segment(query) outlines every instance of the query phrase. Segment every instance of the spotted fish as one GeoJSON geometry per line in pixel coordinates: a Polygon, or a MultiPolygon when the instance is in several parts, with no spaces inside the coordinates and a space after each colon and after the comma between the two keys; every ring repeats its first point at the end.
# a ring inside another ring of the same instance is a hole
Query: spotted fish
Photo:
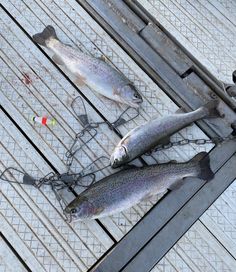
{"type": "Polygon", "coordinates": [[[187,177],[197,177],[204,180],[209,180],[213,178],[214,174],[211,169],[209,157],[205,151],[195,156],[193,159],[186,163],[169,163],[150,166],[146,166],[141,168],[135,167],[118,172],[102,179],[84,191],[67,206],[64,211],[71,220],[76,220],[95,219],[111,215],[122,211],[129,208],[143,200],[146,200],[153,196],[164,192],[168,189],[172,190],[180,185],[182,180],[187,177]]]}

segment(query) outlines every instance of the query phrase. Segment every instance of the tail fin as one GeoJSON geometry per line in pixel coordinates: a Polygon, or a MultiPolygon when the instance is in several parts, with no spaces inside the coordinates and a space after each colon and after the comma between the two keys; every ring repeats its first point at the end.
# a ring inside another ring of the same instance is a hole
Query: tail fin
{"type": "Polygon", "coordinates": [[[218,117],[221,115],[217,108],[218,104],[219,104],[219,100],[218,99],[214,99],[210,101],[205,104],[202,108],[203,108],[205,112],[207,117],[211,118],[218,117]]]}
{"type": "Polygon", "coordinates": [[[190,162],[194,162],[198,163],[199,167],[199,173],[197,177],[203,180],[209,181],[210,180],[214,178],[214,174],[211,169],[210,164],[210,160],[209,156],[207,152],[203,152],[199,153],[194,157],[190,160],[190,162]]]}
{"type": "Polygon", "coordinates": [[[46,46],[46,41],[50,39],[51,38],[58,39],[54,28],[52,26],[48,25],[41,33],[36,33],[38,34],[33,35],[33,37],[32,37],[35,42],[41,45],[46,47],[47,45],[46,46]]]}

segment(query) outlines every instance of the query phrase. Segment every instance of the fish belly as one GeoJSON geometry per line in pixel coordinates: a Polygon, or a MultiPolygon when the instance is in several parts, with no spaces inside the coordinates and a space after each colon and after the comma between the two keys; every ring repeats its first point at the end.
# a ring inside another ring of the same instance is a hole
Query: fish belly
{"type": "Polygon", "coordinates": [[[82,78],[85,83],[85,84],[98,93],[106,97],[120,102],[119,96],[115,95],[114,92],[116,83],[112,82],[112,78],[113,77],[109,78],[109,74],[105,73],[105,71],[103,75],[100,71],[99,74],[94,67],[87,67],[86,64],[80,63],[69,64],[69,70],[76,76],[78,76],[78,78],[82,78]]]}
{"type": "Polygon", "coordinates": [[[128,198],[124,199],[120,199],[120,201],[116,202],[112,202],[108,205],[107,206],[96,218],[108,216],[115,214],[116,214],[123,211],[128,209],[137,204],[142,200],[144,196],[142,195],[141,197],[133,195],[128,198]]]}
{"type": "Polygon", "coordinates": [[[76,77],[78,77],[78,82],[82,82],[91,88],[95,91],[104,96],[118,102],[122,102],[121,98],[118,94],[114,94],[116,89],[125,85],[129,83],[123,76],[110,66],[102,61],[96,58],[87,55],[72,48],[62,44],[56,44],[52,49],[54,53],[60,57],[68,70],[76,77]]]}
{"type": "Polygon", "coordinates": [[[94,206],[99,208],[100,207],[102,211],[97,216],[101,217],[109,215],[120,212],[129,208],[135,205],[141,201],[145,196],[149,195],[152,190],[152,185],[150,182],[148,187],[146,183],[142,178],[132,179],[128,179],[121,177],[116,177],[117,182],[113,183],[108,186],[109,181],[107,181],[105,190],[100,187],[96,189],[96,193],[91,191],[90,195],[85,196],[92,201],[94,206]]]}

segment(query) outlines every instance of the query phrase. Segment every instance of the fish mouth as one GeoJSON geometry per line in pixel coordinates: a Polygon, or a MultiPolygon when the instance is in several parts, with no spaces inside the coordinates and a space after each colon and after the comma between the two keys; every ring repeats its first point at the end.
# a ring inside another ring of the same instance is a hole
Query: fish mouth
{"type": "Polygon", "coordinates": [[[115,168],[116,162],[117,159],[114,159],[114,155],[112,154],[110,159],[110,163],[112,168],[115,168]]]}
{"type": "Polygon", "coordinates": [[[64,214],[66,218],[66,220],[69,224],[70,223],[77,221],[81,221],[82,220],[78,215],[74,214],[70,213],[72,212],[66,213],[64,210],[64,214]]]}
{"type": "MultiPolygon", "coordinates": [[[[123,161],[122,161],[118,159],[114,159],[114,153],[113,153],[110,159],[111,166],[112,168],[116,168],[120,166],[125,162],[123,161]]],[[[126,146],[123,145],[121,146],[124,150],[125,154],[126,155],[122,156],[122,160],[124,157],[126,162],[127,158],[128,160],[128,152],[126,146]]]]}
{"type": "Polygon", "coordinates": [[[66,207],[63,212],[64,216],[66,217],[66,221],[69,223],[74,222],[72,221],[78,220],[77,216],[78,217],[77,213],[73,213],[71,209],[68,207],[66,207]]]}

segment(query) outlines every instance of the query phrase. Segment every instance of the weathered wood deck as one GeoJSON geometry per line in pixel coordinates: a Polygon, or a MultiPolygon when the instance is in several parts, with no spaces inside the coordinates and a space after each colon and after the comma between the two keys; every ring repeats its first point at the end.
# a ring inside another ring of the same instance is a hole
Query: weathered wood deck
{"type": "MultiPolygon", "coordinates": [[[[97,57],[105,56],[111,64],[127,76],[142,93],[144,100],[140,115],[132,121],[119,127],[119,131],[123,135],[132,128],[155,115],[163,116],[174,112],[179,108],[165,93],[103,29],[87,12],[78,1],[72,0],[37,1],[33,0],[3,0],[0,12],[0,43],[1,47],[0,56],[0,99],[1,103],[0,120],[0,171],[11,166],[19,168],[36,177],[41,177],[52,171],[62,173],[66,171],[65,153],[82,127],[71,108],[71,102],[78,95],[82,96],[91,121],[108,120],[111,124],[125,108],[99,96],[92,90],[87,87],[78,87],[73,82],[73,78],[64,70],[56,66],[50,58],[50,53],[32,42],[31,36],[50,24],[54,26],[60,39],[69,44],[97,57]],[[57,120],[57,125],[53,127],[44,127],[32,123],[31,118],[35,115],[47,115],[57,120]]],[[[136,224],[159,199],[142,203],[122,213],[97,221],[78,222],[70,224],[65,221],[57,199],[49,187],[44,186],[39,189],[32,187],[0,182],[0,232],[4,238],[0,238],[0,271],[86,271],[136,224]]],[[[235,37],[236,23],[236,5],[234,1],[178,1],[138,1],[181,43],[204,65],[218,78],[225,81],[230,81],[232,72],[236,66],[236,41],[235,37]]],[[[236,218],[235,197],[236,183],[234,182],[164,257],[152,271],[234,271],[236,255],[235,222],[236,218]]],[[[73,171],[78,172],[100,156],[108,156],[120,138],[120,134],[103,124],[99,128],[95,139],[79,152],[73,165],[73,171]]],[[[184,147],[175,147],[150,156],[143,156],[144,161],[149,164],[172,160],[185,161],[201,151],[210,151],[214,145],[197,146],[192,144],[184,147]]],[[[207,138],[206,134],[197,126],[193,125],[177,134],[174,138],[207,138]]],[[[112,169],[101,172],[101,177],[110,174],[112,169]]],[[[72,193],[69,198],[75,198],[72,193]]]]}

